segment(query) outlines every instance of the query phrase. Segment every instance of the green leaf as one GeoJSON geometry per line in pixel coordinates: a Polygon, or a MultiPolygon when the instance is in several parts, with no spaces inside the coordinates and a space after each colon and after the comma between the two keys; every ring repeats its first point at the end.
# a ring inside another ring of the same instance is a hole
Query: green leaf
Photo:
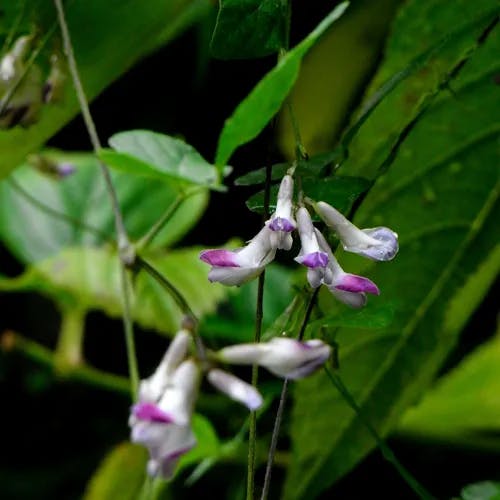
{"type": "Polygon", "coordinates": [[[174,181],[183,185],[196,185],[217,188],[218,180],[218,173],[214,166],[205,161],[199,153],[191,146],[181,140],[162,134],[145,130],[135,130],[118,133],[109,138],[109,144],[116,152],[108,150],[100,151],[99,156],[109,166],[117,170],[131,174],[158,179],[170,184],[174,181]]]}
{"type": "MultiPolygon", "coordinates": [[[[306,160],[300,160],[295,163],[295,173],[303,177],[316,177],[322,174],[323,169],[341,158],[339,151],[327,152],[329,153],[320,154],[310,157],[306,160]]],[[[266,180],[266,167],[262,167],[237,178],[234,185],[245,185],[264,184],[266,180]]],[[[280,163],[271,166],[271,178],[273,181],[281,179],[292,165],[289,163],[280,163]]]]}
{"type": "Polygon", "coordinates": [[[227,119],[219,139],[216,156],[216,166],[220,169],[225,165],[236,148],[241,145],[255,138],[278,111],[291,88],[298,75],[301,61],[303,57],[309,49],[331,24],[340,17],[348,6],[348,2],[343,2],[336,7],[304,40],[285,55],[278,63],[254,88],[250,93],[238,106],[231,117],[227,119]]]}
{"type": "MultiPolygon", "coordinates": [[[[116,252],[108,248],[87,248],[81,247],[65,249],[55,256],[30,266],[24,274],[17,278],[0,280],[0,290],[11,291],[34,290],[60,301],[77,304],[82,308],[88,310],[100,310],[112,317],[121,317],[122,311],[119,265],[116,252]]],[[[225,298],[228,289],[221,285],[209,283],[207,277],[207,266],[198,259],[200,248],[162,252],[152,252],[143,256],[150,263],[172,283],[186,299],[196,315],[200,316],[214,311],[218,303],[225,298]]],[[[135,298],[132,311],[133,319],[144,328],[151,328],[164,333],[172,333],[177,330],[183,315],[173,300],[158,283],[142,270],[135,280],[135,298]]]]}
{"type": "Polygon", "coordinates": [[[286,20],[287,12],[286,5],[280,0],[220,0],[219,11],[211,43],[211,52],[214,57],[222,59],[241,59],[262,57],[273,53],[284,47],[286,42],[286,20]]]}
{"type": "Polygon", "coordinates": [[[86,500],[114,500],[118,499],[125,500],[135,500],[138,498],[146,478],[146,472],[147,452],[145,448],[131,443],[126,442],[119,445],[108,454],[94,474],[87,486],[83,498],[86,500]]]}
{"type": "MultiPolygon", "coordinates": [[[[382,435],[389,433],[396,425],[403,412],[420,397],[457,341],[458,335],[472,312],[484,297],[500,269],[500,254],[497,248],[497,221],[500,216],[497,136],[500,130],[496,117],[497,102],[493,77],[499,70],[498,53],[500,44],[498,29],[482,39],[469,62],[462,67],[451,83],[454,93],[442,94],[415,125],[402,142],[390,170],[379,179],[362,204],[354,221],[359,227],[388,226],[398,232],[400,239],[400,253],[392,263],[376,263],[351,255],[341,260],[347,272],[366,275],[377,283],[382,293],[380,297],[369,298],[372,303],[396,301],[393,320],[389,327],[376,330],[339,328],[335,337],[340,347],[340,374],[366,416],[382,435]]],[[[319,374],[296,385],[291,432],[293,444],[292,460],[285,487],[285,498],[312,498],[351,469],[374,445],[373,440],[323,375],[319,374]]],[[[435,2],[430,0],[426,10],[419,1],[407,4],[413,9],[413,16],[400,18],[400,22],[422,24],[418,14],[426,13],[435,2]]],[[[360,156],[352,173],[369,176],[373,168],[373,159],[360,156]]],[[[373,113],[369,120],[390,121],[392,112],[399,116],[400,108],[385,108],[385,116],[373,113]]],[[[385,128],[377,129],[375,121],[367,138],[367,147],[381,138],[385,128]]],[[[436,10],[446,9],[448,25],[450,16],[463,17],[455,8],[438,2],[436,10]]],[[[397,24],[395,33],[403,34],[406,24],[397,24]]],[[[324,289],[322,300],[333,300],[324,289]]]]}
{"type": "Polygon", "coordinates": [[[495,482],[491,481],[482,481],[484,482],[475,483],[467,486],[462,489],[461,494],[461,500],[500,500],[500,483],[495,482]]]}
{"type": "MultiPolygon", "coordinates": [[[[65,5],[68,22],[79,70],[87,96],[91,100],[144,56],[169,41],[211,8],[208,0],[180,0],[175,2],[130,0],[125,2],[103,2],[99,0],[75,0],[65,5]]],[[[68,76],[63,99],[59,104],[44,104],[39,122],[28,128],[16,127],[0,134],[0,149],[2,153],[0,164],[0,178],[5,176],[22,162],[27,154],[37,149],[79,112],[79,106],[68,76]]],[[[47,9],[51,2],[27,1],[24,25],[31,25],[36,21],[42,37],[52,29],[53,33],[37,61],[42,65],[46,65],[58,37],[56,14],[53,8],[47,9]]]]}
{"type": "MultiPolygon", "coordinates": [[[[334,203],[337,209],[344,213],[348,212],[358,197],[368,189],[371,183],[364,178],[343,176],[336,176],[323,179],[307,178],[303,180],[302,187],[307,196],[317,201],[321,200],[334,203]]],[[[246,203],[247,207],[251,210],[260,213],[264,213],[264,192],[260,191],[248,199],[246,203]]],[[[279,186],[273,186],[271,189],[271,200],[276,200],[279,186]]],[[[274,203],[270,203],[270,211],[274,211],[276,207],[274,203]]]]}
{"type": "MultiPolygon", "coordinates": [[[[110,203],[97,162],[92,154],[48,152],[45,156],[56,162],[69,162],[77,168],[75,173],[63,179],[57,180],[26,165],[20,168],[8,179],[0,182],[0,237],[14,255],[25,262],[35,262],[56,254],[64,247],[81,245],[94,246],[114,240],[114,221],[110,203]],[[48,206],[52,212],[40,207],[36,201],[48,206]]],[[[137,239],[145,233],[178,196],[177,185],[160,184],[154,180],[131,177],[125,174],[115,173],[112,177],[124,216],[127,229],[132,239],[137,239]]],[[[208,199],[208,192],[204,190],[184,201],[153,242],[157,246],[169,245],[180,239],[197,221],[205,209],[208,199]]]]}
{"type": "Polygon", "coordinates": [[[500,450],[500,441],[498,437],[500,430],[500,403],[497,396],[500,390],[500,338],[497,332],[497,336],[477,348],[463,360],[451,371],[442,377],[418,405],[407,412],[400,423],[398,431],[404,434],[426,439],[433,439],[453,443],[496,450],[500,450]]]}

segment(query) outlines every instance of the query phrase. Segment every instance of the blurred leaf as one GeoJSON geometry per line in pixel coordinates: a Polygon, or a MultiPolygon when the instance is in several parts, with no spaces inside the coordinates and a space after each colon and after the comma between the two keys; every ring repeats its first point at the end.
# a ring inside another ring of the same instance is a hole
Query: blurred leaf
{"type": "MultiPolygon", "coordinates": [[[[174,2],[130,0],[125,2],[103,2],[99,0],[74,0],[66,4],[66,13],[75,53],[84,87],[88,98],[92,99],[140,59],[155,49],[171,40],[196,19],[205,14],[210,7],[208,0],[179,0],[174,2]]],[[[79,112],[79,106],[68,77],[62,103],[45,105],[38,123],[28,128],[17,127],[0,133],[0,148],[2,155],[0,162],[0,178],[4,177],[24,160],[26,154],[36,149],[79,112]]],[[[56,14],[49,1],[28,1],[26,12],[30,22],[44,22],[37,26],[43,36],[56,25],[56,14]],[[44,12],[50,7],[50,15],[44,12]]],[[[58,34],[57,29],[39,59],[47,62],[58,34]]]]}
{"type": "MultiPolygon", "coordinates": [[[[81,308],[89,310],[100,310],[112,317],[122,317],[122,307],[119,267],[116,252],[108,248],[87,248],[81,247],[65,249],[55,256],[30,266],[24,274],[19,277],[0,281],[0,290],[11,291],[34,290],[60,301],[78,304],[81,308]]],[[[142,256],[172,282],[184,297],[198,316],[213,312],[219,302],[225,298],[228,289],[221,285],[209,283],[207,277],[207,266],[198,259],[200,248],[193,248],[164,252],[152,252],[142,256]]],[[[183,315],[173,300],[158,283],[142,270],[135,280],[135,299],[132,312],[134,320],[144,328],[151,328],[164,333],[171,333],[177,330],[183,315]]]]}
{"type": "Polygon", "coordinates": [[[216,168],[204,160],[200,154],[191,146],[183,141],[163,134],[145,130],[133,130],[119,133],[112,136],[108,142],[115,151],[107,150],[101,150],[99,156],[106,164],[115,169],[127,173],[161,180],[171,185],[174,181],[180,185],[198,185],[216,188],[219,180],[216,168]]]}
{"type": "Polygon", "coordinates": [[[135,500],[138,498],[146,478],[146,472],[147,452],[145,448],[128,442],[124,442],[116,447],[107,455],[94,474],[87,486],[83,498],[85,500],[135,500]]]}
{"type": "MultiPolygon", "coordinates": [[[[457,71],[452,82],[453,94],[441,95],[415,125],[402,142],[391,169],[378,180],[363,202],[354,220],[359,227],[389,226],[400,235],[400,253],[392,263],[376,263],[351,255],[342,259],[343,267],[350,272],[370,276],[382,290],[382,296],[370,298],[370,304],[396,300],[393,322],[387,327],[376,330],[339,328],[336,335],[340,350],[341,376],[363,411],[383,436],[394,428],[405,409],[420,397],[457,341],[458,335],[471,313],[484,297],[500,269],[496,224],[500,216],[498,158],[498,105],[493,77],[498,71],[499,34],[497,29],[481,39],[471,59],[457,71]]],[[[285,488],[285,498],[312,498],[352,468],[374,445],[373,440],[321,373],[296,385],[296,396],[291,429],[294,450],[285,488]],[[334,415],[336,426],[330,425],[334,415]]],[[[394,36],[413,29],[413,22],[421,28],[422,17],[439,10],[447,11],[447,26],[454,15],[460,20],[463,14],[453,6],[429,0],[425,9],[422,2],[409,2],[412,17],[401,15],[394,36]]],[[[368,177],[373,170],[373,159],[360,157],[356,168],[348,172],[368,177]]],[[[377,140],[383,140],[385,130],[374,122],[371,127],[372,135],[366,137],[367,148],[377,140]]],[[[385,108],[384,115],[373,113],[369,120],[390,121],[392,108],[385,108]]],[[[334,301],[326,289],[321,298],[325,303],[334,301]]],[[[463,47],[459,45],[455,48],[461,56],[463,47]]],[[[400,109],[395,107],[393,112],[399,116],[400,109]]],[[[425,21],[431,25],[434,16],[425,21]]]]}
{"type": "Polygon", "coordinates": [[[215,163],[219,169],[225,165],[236,148],[256,137],[278,111],[289,92],[298,74],[302,58],[311,47],[329,26],[340,17],[348,6],[348,2],[343,2],[336,7],[303,41],[287,53],[278,63],[254,88],[250,93],[238,106],[231,117],[227,119],[219,139],[215,163]]]}
{"type": "Polygon", "coordinates": [[[193,429],[196,438],[197,444],[193,449],[181,457],[176,473],[177,474],[185,468],[196,463],[198,463],[205,459],[217,456],[220,450],[220,443],[216,433],[212,425],[208,419],[199,414],[195,414],[192,421],[193,429]]]}
{"type": "Polygon", "coordinates": [[[286,5],[280,0],[220,0],[219,12],[211,43],[211,50],[214,57],[222,59],[241,59],[262,57],[273,53],[284,47],[286,42],[286,18],[287,12],[286,5]]]}
{"type": "MultiPolygon", "coordinates": [[[[46,155],[56,162],[69,162],[77,168],[75,173],[61,180],[55,180],[25,164],[10,176],[15,185],[7,180],[0,182],[0,237],[13,254],[25,262],[35,262],[56,254],[65,247],[83,245],[99,245],[114,239],[114,221],[110,203],[98,165],[93,155],[86,153],[67,153],[51,152],[46,155]],[[65,220],[43,210],[28,197],[33,198],[69,218],[65,220]],[[20,186],[28,196],[22,194],[16,186],[20,186]]],[[[145,233],[176,198],[178,194],[176,185],[160,184],[154,180],[135,178],[125,174],[117,173],[112,176],[124,216],[127,229],[132,239],[137,239],[145,233]]],[[[180,239],[197,221],[205,209],[208,199],[207,191],[202,191],[184,201],[153,242],[157,246],[170,245],[180,239]]]]}
{"type": "MultiPolygon", "coordinates": [[[[307,151],[311,154],[329,150],[336,145],[339,137],[363,93],[364,88],[372,77],[384,53],[384,45],[398,7],[405,2],[401,0],[356,0],[342,18],[326,32],[322,38],[311,50],[304,59],[299,75],[290,94],[296,120],[300,127],[301,141],[307,151]]],[[[286,157],[291,158],[295,156],[296,143],[292,123],[287,110],[282,108],[277,125],[277,138],[280,148],[286,157]]],[[[294,14],[291,21],[296,22],[294,14]]]]}
{"type": "Polygon", "coordinates": [[[461,500],[500,500],[500,483],[495,482],[491,481],[485,481],[483,482],[475,483],[467,486],[462,489],[461,494],[461,500]]]}
{"type": "MultiPolygon", "coordinates": [[[[344,213],[348,212],[357,198],[369,188],[371,184],[368,180],[358,177],[335,176],[322,179],[317,179],[305,178],[302,183],[302,188],[308,197],[318,201],[323,200],[334,204],[337,209],[344,213]]],[[[247,207],[251,210],[260,213],[264,213],[264,192],[260,191],[248,199],[246,203],[247,207]]],[[[278,192],[279,186],[272,186],[271,191],[271,200],[276,200],[278,192]]],[[[277,207],[272,202],[269,207],[271,212],[277,207]]]]}
{"type": "Polygon", "coordinates": [[[500,392],[500,339],[498,335],[476,349],[464,359],[451,371],[442,377],[418,405],[408,410],[400,424],[399,429],[402,433],[422,438],[442,440],[449,442],[500,450],[500,402],[498,396],[500,392]]]}

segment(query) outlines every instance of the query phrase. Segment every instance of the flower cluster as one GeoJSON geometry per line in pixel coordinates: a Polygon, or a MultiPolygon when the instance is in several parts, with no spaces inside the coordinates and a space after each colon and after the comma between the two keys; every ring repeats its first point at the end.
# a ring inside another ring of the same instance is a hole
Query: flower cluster
{"type": "MultiPolygon", "coordinates": [[[[323,235],[313,224],[309,211],[303,205],[297,209],[294,217],[293,190],[293,178],[289,175],[285,175],[280,185],[275,211],[258,234],[243,248],[232,251],[217,249],[201,251],[200,259],[212,266],[208,276],[209,280],[228,285],[240,285],[258,276],[269,262],[273,260],[278,249],[290,250],[293,242],[292,233],[297,230],[302,245],[299,254],[294,260],[307,267],[307,279],[312,288],[317,288],[323,283],[337,299],[352,307],[363,307],[366,302],[366,294],[379,294],[379,288],[367,278],[344,272],[323,235]]],[[[393,259],[398,250],[398,241],[397,234],[387,227],[359,229],[333,207],[323,201],[313,203],[315,211],[330,229],[336,233],[344,249],[377,261],[385,261],[393,259]]]]}
{"type": "Polygon", "coordinates": [[[196,445],[196,441],[191,424],[194,407],[204,371],[208,381],[216,388],[232,399],[245,405],[248,409],[253,411],[261,407],[263,400],[256,388],[228,372],[218,368],[215,363],[220,362],[235,364],[259,364],[274,374],[284,378],[295,379],[305,377],[321,366],[329,358],[331,347],[318,340],[302,342],[287,338],[276,338],[266,343],[230,346],[211,354],[212,361],[201,361],[188,354],[191,334],[186,330],[180,330],[175,336],[157,369],[150,377],[141,381],[139,389],[138,402],[132,407],[129,422],[131,429],[131,440],[148,448],[150,457],[147,468],[148,472],[151,476],[158,476],[168,479],[172,476],[180,457],[196,445]]]}

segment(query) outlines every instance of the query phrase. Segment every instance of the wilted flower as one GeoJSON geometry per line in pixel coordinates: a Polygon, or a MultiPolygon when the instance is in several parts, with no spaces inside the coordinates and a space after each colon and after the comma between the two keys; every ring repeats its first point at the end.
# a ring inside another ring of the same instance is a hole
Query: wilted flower
{"type": "Polygon", "coordinates": [[[318,339],[301,342],[293,339],[276,337],[269,342],[242,344],[227,347],[217,352],[217,358],[225,362],[235,364],[257,364],[264,367],[277,376],[290,379],[297,379],[305,377],[317,370],[329,357],[331,352],[330,346],[318,339]]]}
{"type": "Polygon", "coordinates": [[[45,103],[52,103],[60,101],[63,96],[65,84],[67,77],[67,73],[62,54],[55,53],[51,55],[50,60],[51,66],[50,73],[43,87],[43,98],[45,103]]]}
{"type": "Polygon", "coordinates": [[[315,209],[318,214],[328,226],[336,232],[345,250],[351,252],[356,253],[374,260],[383,261],[392,260],[398,251],[398,235],[390,229],[386,227],[379,227],[367,229],[359,229],[333,207],[322,201],[314,205],[315,209]]]}
{"type": "Polygon", "coordinates": [[[309,213],[306,208],[302,207],[297,211],[297,216],[298,230],[301,242],[301,249],[299,255],[294,259],[298,262],[308,267],[307,276],[308,281],[313,288],[317,288],[321,284],[328,266],[328,255],[320,248],[312,221],[309,213]]]}
{"type": "Polygon", "coordinates": [[[293,178],[289,175],[285,175],[281,182],[278,194],[277,201],[276,210],[271,217],[266,223],[269,228],[272,232],[270,236],[271,244],[274,248],[288,250],[290,250],[293,242],[291,232],[295,229],[296,225],[292,215],[293,201],[293,178]]]}
{"type": "Polygon", "coordinates": [[[182,329],[173,340],[162,361],[153,375],[149,378],[141,381],[139,392],[139,400],[132,408],[129,423],[132,429],[131,434],[131,441],[143,444],[148,448],[150,456],[148,464],[148,473],[153,476],[171,477],[178,461],[181,456],[195,446],[196,442],[191,426],[191,417],[200,382],[200,369],[193,360],[184,360],[186,355],[189,341],[189,333],[182,329]]]}
{"type": "Polygon", "coordinates": [[[56,179],[62,179],[71,175],[77,170],[73,163],[66,161],[58,162],[46,155],[40,154],[32,154],[27,156],[27,162],[41,172],[50,176],[56,179]]]}
{"type": "Polygon", "coordinates": [[[207,373],[207,378],[210,383],[220,391],[224,393],[232,399],[245,405],[248,409],[253,411],[257,409],[262,405],[263,401],[262,397],[258,391],[251,385],[243,381],[237,377],[229,373],[219,369],[212,369],[207,373]]]}
{"type": "Polygon", "coordinates": [[[323,235],[319,230],[315,229],[316,235],[321,249],[327,253],[328,257],[328,271],[324,275],[323,282],[337,299],[350,306],[356,308],[363,307],[366,302],[366,293],[374,294],[378,295],[380,293],[378,287],[370,280],[364,277],[344,272],[331,250],[323,235]]]}
{"type": "Polygon", "coordinates": [[[275,257],[276,249],[271,243],[271,237],[272,231],[265,225],[258,234],[243,248],[233,251],[221,249],[215,249],[205,250],[200,253],[200,259],[213,266],[208,275],[209,282],[218,282],[231,286],[235,285],[238,286],[254,278],[260,274],[268,263],[272,261],[275,257]]]}

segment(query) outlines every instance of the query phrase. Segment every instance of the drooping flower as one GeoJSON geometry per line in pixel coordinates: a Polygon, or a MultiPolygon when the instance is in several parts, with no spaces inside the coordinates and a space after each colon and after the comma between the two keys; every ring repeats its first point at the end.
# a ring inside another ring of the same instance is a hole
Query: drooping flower
{"type": "Polygon", "coordinates": [[[398,251],[398,234],[386,227],[380,227],[365,229],[359,229],[332,206],[322,201],[314,204],[315,209],[318,214],[328,226],[336,232],[345,250],[351,252],[356,253],[371,259],[381,261],[387,261],[393,259],[398,251]]]}
{"type": "Polygon", "coordinates": [[[190,425],[194,405],[198,391],[201,373],[199,368],[193,360],[185,360],[189,339],[188,331],[181,330],[173,340],[162,361],[153,375],[141,382],[139,390],[139,400],[132,408],[129,423],[131,427],[131,440],[147,447],[149,451],[148,473],[152,476],[161,476],[168,479],[172,476],[179,458],[196,445],[196,441],[190,425]]]}
{"type": "Polygon", "coordinates": [[[308,267],[307,276],[308,281],[313,288],[317,288],[321,283],[327,270],[328,260],[328,255],[320,248],[309,212],[306,208],[302,207],[297,211],[297,218],[298,230],[301,242],[301,249],[299,255],[294,259],[298,262],[308,267]]]}
{"type": "Polygon", "coordinates": [[[232,399],[243,404],[252,411],[254,411],[262,405],[263,401],[262,397],[258,391],[254,387],[235,376],[229,373],[219,369],[212,369],[207,373],[207,378],[210,383],[220,391],[224,393],[232,399]]]}
{"type": "Polygon", "coordinates": [[[200,260],[213,266],[208,275],[209,282],[218,282],[230,286],[238,286],[256,277],[262,272],[266,265],[274,259],[277,248],[272,245],[271,240],[272,231],[268,226],[264,226],[258,234],[243,248],[233,251],[221,249],[215,249],[205,250],[200,253],[200,260]]]}
{"type": "Polygon", "coordinates": [[[280,186],[277,199],[276,210],[266,224],[272,232],[270,236],[271,244],[274,248],[288,250],[290,250],[293,242],[291,232],[297,227],[292,215],[293,201],[293,178],[289,175],[285,175],[282,180],[280,186]]]}
{"type": "Polygon", "coordinates": [[[321,249],[327,253],[328,257],[328,272],[324,274],[323,282],[337,299],[346,304],[352,307],[357,308],[363,307],[366,303],[366,293],[379,295],[379,290],[375,283],[367,278],[345,272],[342,268],[333,254],[330,247],[322,234],[319,230],[315,229],[316,236],[321,249]]]}
{"type": "Polygon", "coordinates": [[[317,370],[329,357],[331,352],[330,346],[317,339],[301,342],[291,338],[277,337],[268,342],[242,344],[226,347],[216,353],[218,360],[233,364],[257,364],[264,367],[277,376],[290,379],[297,379],[305,377],[317,370]]]}

